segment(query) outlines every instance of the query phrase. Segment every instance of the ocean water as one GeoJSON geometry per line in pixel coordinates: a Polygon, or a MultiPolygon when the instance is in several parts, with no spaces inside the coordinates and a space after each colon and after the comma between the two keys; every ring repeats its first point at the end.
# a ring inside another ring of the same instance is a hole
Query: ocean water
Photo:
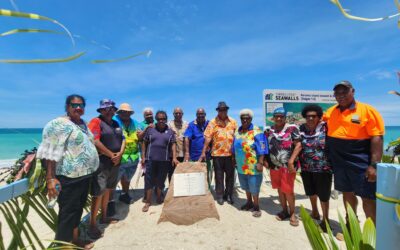
{"type": "MultiPolygon", "coordinates": [[[[11,165],[25,150],[29,150],[34,147],[38,147],[40,143],[42,135],[42,129],[40,128],[21,129],[13,128],[8,128],[6,129],[0,129],[0,167],[7,166],[11,165]]],[[[386,149],[389,142],[393,141],[400,137],[400,126],[386,126],[386,132],[384,138],[384,149],[386,149]]]]}

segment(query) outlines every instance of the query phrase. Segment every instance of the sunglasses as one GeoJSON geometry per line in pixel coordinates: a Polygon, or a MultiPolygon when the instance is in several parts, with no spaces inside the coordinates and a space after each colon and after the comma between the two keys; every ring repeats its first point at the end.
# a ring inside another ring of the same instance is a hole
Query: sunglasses
{"type": "Polygon", "coordinates": [[[155,120],[160,121],[166,121],[168,119],[164,118],[158,118],[155,120]]]}
{"type": "Polygon", "coordinates": [[[112,111],[115,112],[116,110],[116,108],[114,107],[109,107],[101,109],[101,110],[108,112],[112,111]]]}
{"type": "Polygon", "coordinates": [[[120,110],[119,112],[118,110],[118,114],[133,114],[133,112],[131,111],[120,110]]]}
{"type": "Polygon", "coordinates": [[[82,109],[85,108],[85,104],[81,103],[70,103],[69,105],[73,108],[75,109],[79,107],[80,108],[82,109]]]}

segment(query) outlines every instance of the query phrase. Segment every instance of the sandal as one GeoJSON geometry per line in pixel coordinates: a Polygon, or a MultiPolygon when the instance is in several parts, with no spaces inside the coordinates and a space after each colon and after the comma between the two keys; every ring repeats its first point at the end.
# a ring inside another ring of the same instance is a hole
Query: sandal
{"type": "Polygon", "coordinates": [[[144,207],[142,208],[142,212],[148,212],[149,208],[151,205],[150,203],[146,203],[144,207]]]}
{"type": "Polygon", "coordinates": [[[107,217],[105,220],[101,219],[100,222],[100,224],[115,224],[120,220],[114,219],[116,218],[107,217]]]}
{"type": "Polygon", "coordinates": [[[316,216],[311,213],[310,216],[312,219],[317,220],[321,220],[321,219],[319,214],[316,216]]]}
{"type": "Polygon", "coordinates": [[[243,210],[248,211],[252,209],[253,207],[254,209],[254,204],[252,203],[247,202],[247,203],[240,207],[242,208],[239,209],[243,210]]]}
{"type": "Polygon", "coordinates": [[[255,207],[252,213],[253,218],[254,217],[258,217],[256,218],[261,217],[261,213],[262,214],[259,208],[260,207],[255,207]]]}
{"type": "Polygon", "coordinates": [[[290,225],[295,227],[299,226],[299,221],[296,215],[293,214],[290,219],[290,225]],[[291,218],[294,217],[294,219],[291,218]]]}
{"type": "Polygon", "coordinates": [[[104,236],[104,234],[97,228],[93,229],[89,229],[87,232],[87,234],[91,239],[95,239],[95,240],[100,238],[104,236]]]}
{"type": "Polygon", "coordinates": [[[82,248],[85,250],[88,250],[93,248],[94,247],[94,243],[93,242],[88,240],[84,240],[78,239],[77,241],[73,241],[72,244],[76,245],[77,247],[82,248]]]}
{"type": "Polygon", "coordinates": [[[282,211],[278,213],[275,218],[279,221],[282,221],[288,219],[290,216],[288,212],[286,211],[282,211]]]}

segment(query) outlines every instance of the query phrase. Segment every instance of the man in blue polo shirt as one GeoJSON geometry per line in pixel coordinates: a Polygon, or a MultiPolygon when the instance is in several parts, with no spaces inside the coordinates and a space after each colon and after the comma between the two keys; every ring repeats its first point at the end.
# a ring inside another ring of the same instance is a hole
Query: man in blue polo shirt
{"type": "MultiPolygon", "coordinates": [[[[185,154],[184,161],[189,161],[189,159],[192,161],[198,161],[201,155],[205,140],[204,136],[204,132],[209,122],[206,118],[206,113],[203,108],[199,108],[196,112],[196,120],[190,122],[184,134],[185,140],[185,154]]],[[[207,172],[207,180],[210,189],[210,184],[212,179],[211,158],[210,152],[208,151],[206,156],[207,172]]]]}

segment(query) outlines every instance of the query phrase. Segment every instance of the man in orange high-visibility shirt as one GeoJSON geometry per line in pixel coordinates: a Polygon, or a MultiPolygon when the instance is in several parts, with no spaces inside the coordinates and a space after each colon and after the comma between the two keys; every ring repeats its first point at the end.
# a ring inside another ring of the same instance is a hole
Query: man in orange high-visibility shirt
{"type": "Polygon", "coordinates": [[[355,90],[349,81],[341,81],[334,86],[334,95],[338,104],[328,109],[324,118],[327,122],[328,128],[327,144],[329,157],[332,163],[334,177],[335,189],[343,192],[343,200],[346,206],[348,202],[356,213],[357,206],[357,196],[362,197],[363,208],[367,218],[370,217],[375,223],[376,211],[375,195],[376,189],[376,164],[381,161],[383,150],[384,123],[380,114],[370,105],[355,101],[354,96],[355,90]]]}

